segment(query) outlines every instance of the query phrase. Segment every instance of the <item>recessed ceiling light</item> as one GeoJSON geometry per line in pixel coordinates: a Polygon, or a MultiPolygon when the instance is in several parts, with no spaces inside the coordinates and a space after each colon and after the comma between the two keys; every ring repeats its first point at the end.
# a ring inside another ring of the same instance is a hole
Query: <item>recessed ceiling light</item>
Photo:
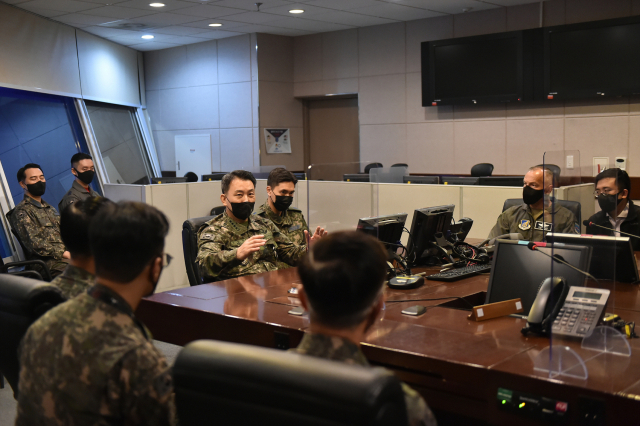
{"type": "Polygon", "coordinates": [[[213,23],[209,24],[209,26],[214,27],[219,27],[223,25],[224,24],[218,23],[213,23]]]}
{"type": "Polygon", "coordinates": [[[155,37],[152,35],[144,35],[140,38],[145,39],[152,39],[155,37]]]}
{"type": "Polygon", "coordinates": [[[293,10],[289,10],[289,13],[295,14],[299,14],[304,13],[304,10],[302,9],[291,9],[293,10]]]}
{"type": "Polygon", "coordinates": [[[152,3],[150,4],[149,5],[149,6],[154,7],[163,7],[166,5],[162,3],[152,3]]]}

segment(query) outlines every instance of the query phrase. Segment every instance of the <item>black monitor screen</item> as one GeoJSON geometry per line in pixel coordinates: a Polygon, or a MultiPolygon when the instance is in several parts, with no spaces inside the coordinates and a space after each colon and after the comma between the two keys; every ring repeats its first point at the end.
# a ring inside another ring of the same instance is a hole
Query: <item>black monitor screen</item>
{"type": "MultiPolygon", "coordinates": [[[[486,304],[519,298],[521,299],[523,310],[523,315],[528,315],[537,294],[539,285],[547,278],[551,276],[551,259],[543,254],[536,251],[538,250],[551,255],[552,251],[551,247],[540,247],[534,251],[530,250],[526,244],[521,244],[517,241],[498,240],[493,260],[487,295],[486,304]]],[[[591,251],[590,247],[565,245],[566,246],[553,248],[553,255],[559,255],[566,262],[581,270],[588,270],[591,251]]],[[[553,275],[557,277],[564,277],[568,286],[584,286],[585,275],[555,261],[553,267],[553,275]]]]}
{"type": "Polygon", "coordinates": [[[571,26],[565,29],[550,29],[547,34],[546,55],[547,79],[545,86],[549,93],[559,98],[606,95],[629,95],[640,92],[640,22],[621,25],[600,26],[603,24],[595,23],[596,28],[583,28],[585,25],[571,26]]]}
{"type": "Polygon", "coordinates": [[[450,229],[455,205],[446,205],[419,209],[415,209],[408,242],[409,259],[414,266],[423,263],[423,258],[429,256],[430,243],[435,242],[435,234],[440,232],[446,237],[450,229]]]}
{"type": "Polygon", "coordinates": [[[467,38],[460,41],[450,40],[432,43],[431,65],[432,77],[432,94],[434,102],[459,98],[476,98],[502,96],[516,97],[522,93],[521,59],[520,38],[514,35],[499,37],[479,37],[467,38]]]}
{"type": "Polygon", "coordinates": [[[399,246],[407,216],[406,212],[397,214],[366,218],[359,219],[357,230],[373,236],[386,245],[387,249],[394,249],[399,246]]]}

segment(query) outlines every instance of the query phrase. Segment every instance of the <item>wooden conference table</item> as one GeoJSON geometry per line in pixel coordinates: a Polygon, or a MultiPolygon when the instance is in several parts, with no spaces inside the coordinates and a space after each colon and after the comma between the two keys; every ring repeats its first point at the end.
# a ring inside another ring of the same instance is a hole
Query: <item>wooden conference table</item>
{"type": "MultiPolygon", "coordinates": [[[[568,345],[586,361],[589,377],[585,380],[562,377],[551,378],[533,369],[533,358],[549,344],[549,339],[533,336],[525,337],[520,332],[526,321],[512,316],[478,322],[467,320],[469,303],[479,305],[484,303],[489,275],[485,274],[450,283],[429,281],[419,288],[405,291],[385,289],[387,301],[382,319],[371,328],[362,344],[363,352],[371,363],[391,369],[403,380],[421,393],[432,408],[476,419],[481,423],[522,426],[551,423],[525,417],[520,413],[507,412],[499,406],[498,389],[504,388],[568,403],[568,408],[562,424],[579,425],[583,424],[640,425],[640,339],[629,340],[633,351],[630,357],[597,353],[580,349],[580,342],[554,339],[554,345],[568,345]],[[605,410],[606,423],[581,423],[586,409],[597,412],[601,408],[605,410]],[[412,317],[401,314],[401,310],[417,304],[431,307],[422,316],[412,317]],[[391,300],[448,299],[397,303],[391,300]],[[454,297],[464,297],[466,302],[454,297]]],[[[136,314],[150,329],[156,339],[179,345],[199,339],[212,339],[279,348],[296,347],[309,323],[306,318],[287,313],[300,302],[286,292],[293,286],[300,286],[297,270],[292,268],[155,294],[141,302],[136,314]]],[[[613,291],[607,310],[640,325],[640,293],[637,285],[605,283],[613,291]]]]}

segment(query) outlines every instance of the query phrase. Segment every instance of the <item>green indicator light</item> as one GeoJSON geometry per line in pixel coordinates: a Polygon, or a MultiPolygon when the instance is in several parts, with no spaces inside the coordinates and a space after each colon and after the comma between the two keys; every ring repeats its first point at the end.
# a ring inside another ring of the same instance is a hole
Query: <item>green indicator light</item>
{"type": "Polygon", "coordinates": [[[525,403],[523,402],[519,404],[519,408],[523,408],[525,405],[525,403]]]}
{"type": "Polygon", "coordinates": [[[502,404],[506,404],[507,401],[506,400],[502,400],[502,404]]]}

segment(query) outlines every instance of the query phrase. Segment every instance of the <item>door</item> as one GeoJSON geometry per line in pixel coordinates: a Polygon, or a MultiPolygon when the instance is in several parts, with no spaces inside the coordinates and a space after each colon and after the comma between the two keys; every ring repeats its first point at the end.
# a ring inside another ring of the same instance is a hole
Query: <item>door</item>
{"type": "Polygon", "coordinates": [[[203,174],[208,174],[212,173],[211,137],[208,133],[201,135],[175,135],[175,142],[176,176],[181,177],[190,172],[195,173],[200,181],[203,174]]]}
{"type": "MultiPolygon", "coordinates": [[[[359,142],[358,98],[342,98],[340,99],[332,99],[312,100],[308,101],[309,151],[309,164],[356,163],[360,162],[359,142]]],[[[358,166],[354,165],[352,170],[341,170],[341,173],[359,173],[358,166]]],[[[325,180],[342,180],[342,175],[338,176],[324,176],[325,180]]]]}

